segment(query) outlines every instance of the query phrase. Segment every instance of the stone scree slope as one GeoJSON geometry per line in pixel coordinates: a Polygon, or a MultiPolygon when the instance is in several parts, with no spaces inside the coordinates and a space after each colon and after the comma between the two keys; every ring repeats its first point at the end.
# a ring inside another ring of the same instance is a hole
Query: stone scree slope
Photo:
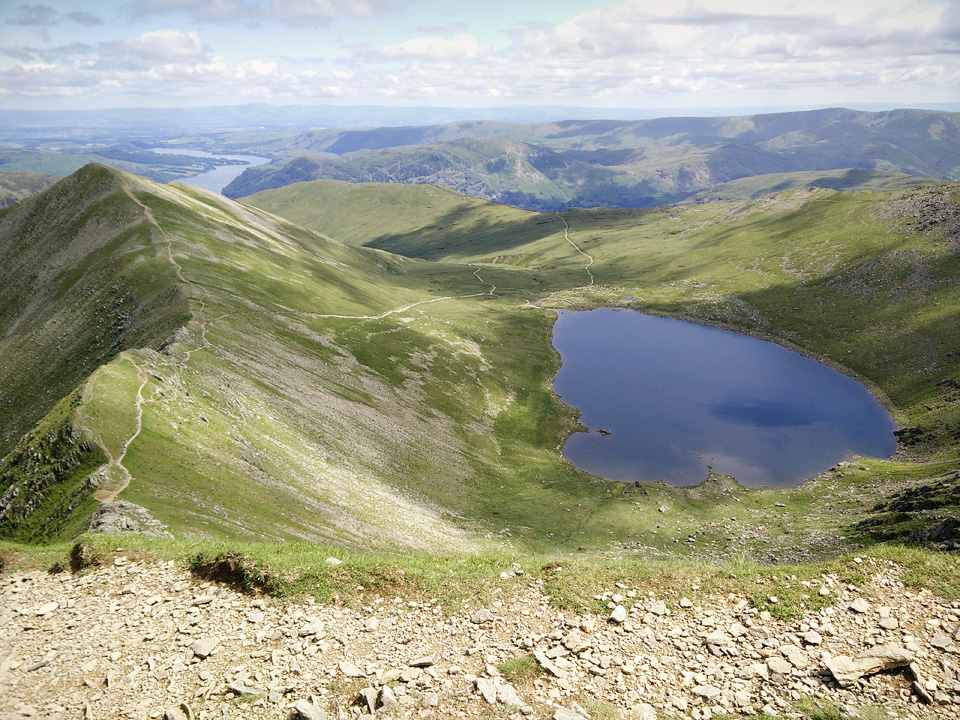
{"type": "Polygon", "coordinates": [[[260,718],[463,717],[528,717],[585,720],[600,702],[618,708],[623,719],[696,718],[764,712],[789,717],[795,701],[808,696],[827,698],[853,709],[872,703],[913,717],[960,718],[960,604],[903,588],[889,565],[877,564],[869,586],[854,589],[826,576],[809,590],[833,595],[837,604],[793,621],[780,621],[752,607],[742,596],[699,593],[695,587],[671,609],[664,600],[624,586],[598,590],[611,609],[610,616],[579,615],[552,607],[539,580],[526,581],[520,568],[500,578],[529,584],[525,595],[448,615],[435,603],[369,595],[359,607],[283,602],[199,580],[177,564],[121,558],[82,574],[36,572],[6,576],[0,584],[0,720],[27,718],[167,718],[171,719],[260,718]],[[516,687],[503,678],[496,665],[525,656],[540,665],[541,675],[516,687]]]}

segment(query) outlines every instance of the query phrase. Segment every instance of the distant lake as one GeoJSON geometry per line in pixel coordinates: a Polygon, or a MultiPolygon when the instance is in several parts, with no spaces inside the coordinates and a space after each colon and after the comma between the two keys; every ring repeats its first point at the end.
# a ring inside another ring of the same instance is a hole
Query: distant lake
{"type": "Polygon", "coordinates": [[[194,157],[215,158],[243,161],[245,164],[218,166],[212,170],[179,180],[185,184],[197,186],[220,193],[224,187],[248,168],[268,163],[270,158],[248,155],[217,155],[202,151],[173,148],[153,148],[152,151],[159,154],[166,154],[185,155],[194,157]]]}
{"type": "Polygon", "coordinates": [[[583,312],[561,312],[554,327],[553,343],[563,362],[553,386],[565,403],[581,410],[580,420],[591,432],[571,434],[562,451],[578,467],[602,478],[624,481],[663,481],[682,487],[704,481],[709,471],[732,476],[745,486],[791,487],[855,455],[886,458],[896,453],[895,420],[862,384],[831,368],[779,345],[717,328],[625,310],[602,309],[583,312]]]}

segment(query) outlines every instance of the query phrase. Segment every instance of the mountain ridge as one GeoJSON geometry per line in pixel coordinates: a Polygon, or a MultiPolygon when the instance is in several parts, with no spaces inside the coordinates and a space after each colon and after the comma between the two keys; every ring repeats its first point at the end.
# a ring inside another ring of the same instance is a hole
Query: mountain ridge
{"type": "Polygon", "coordinates": [[[835,108],[823,110],[738,117],[700,118],[664,118],[636,121],[564,121],[553,123],[523,124],[480,121],[431,126],[317,131],[299,135],[288,146],[282,162],[247,169],[223,190],[233,199],[295,182],[319,179],[441,185],[480,198],[545,212],[580,207],[647,207],[674,203],[719,183],[766,174],[805,171],[830,171],[854,168],[942,179],[960,180],[960,114],[902,110],[873,113],[835,108]]]}

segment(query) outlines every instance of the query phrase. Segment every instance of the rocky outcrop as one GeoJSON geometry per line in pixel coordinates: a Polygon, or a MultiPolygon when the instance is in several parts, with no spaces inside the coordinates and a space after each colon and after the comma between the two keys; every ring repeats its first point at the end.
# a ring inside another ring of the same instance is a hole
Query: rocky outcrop
{"type": "Polygon", "coordinates": [[[0,465],[0,536],[29,540],[53,537],[70,522],[74,512],[96,489],[98,484],[92,476],[93,470],[107,459],[101,449],[84,437],[83,432],[73,421],[71,409],[78,397],[76,393],[62,401],[60,409],[50,414],[54,417],[62,413],[62,418],[50,426],[27,435],[0,465]]]}
{"type": "Polygon", "coordinates": [[[793,620],[780,620],[752,606],[745,597],[691,589],[680,601],[643,592],[626,582],[597,592],[598,602],[612,606],[604,615],[559,611],[546,596],[541,581],[515,576],[502,580],[500,599],[482,606],[468,597],[449,615],[435,600],[402,598],[370,591],[354,605],[285,602],[239,592],[194,577],[176,564],[119,557],[82,575],[38,573],[11,575],[0,581],[0,718],[188,718],[319,719],[345,717],[529,717],[569,720],[619,716],[625,720],[695,719],[756,714],[786,717],[800,698],[824,699],[849,708],[873,704],[905,717],[960,719],[960,604],[906,588],[888,566],[876,566],[870,584],[856,588],[829,574],[809,586],[810,596],[830,597],[836,603],[793,620]]]}
{"type": "Polygon", "coordinates": [[[117,500],[110,502],[102,502],[99,507],[90,518],[89,532],[114,535],[135,534],[172,538],[173,536],[164,525],[151,516],[145,508],[130,502],[122,500],[117,500]]]}

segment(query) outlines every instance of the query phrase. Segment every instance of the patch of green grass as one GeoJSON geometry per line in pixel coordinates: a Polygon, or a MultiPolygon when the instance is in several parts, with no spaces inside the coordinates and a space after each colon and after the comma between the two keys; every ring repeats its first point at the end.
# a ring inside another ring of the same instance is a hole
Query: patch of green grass
{"type": "Polygon", "coordinates": [[[532,656],[521,656],[523,657],[512,658],[501,663],[496,667],[507,681],[519,687],[530,684],[536,679],[544,674],[544,671],[532,656]]]}

